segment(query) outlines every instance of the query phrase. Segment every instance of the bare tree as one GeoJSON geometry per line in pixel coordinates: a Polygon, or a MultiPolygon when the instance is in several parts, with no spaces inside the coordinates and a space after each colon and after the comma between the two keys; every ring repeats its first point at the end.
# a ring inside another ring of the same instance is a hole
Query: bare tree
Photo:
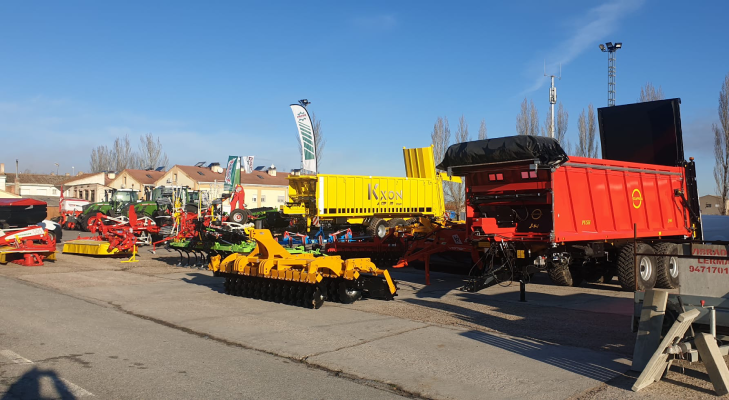
{"type": "Polygon", "coordinates": [[[150,132],[148,134],[140,137],[138,160],[139,167],[142,169],[154,169],[158,167],[167,167],[169,160],[166,154],[162,150],[162,145],[159,137],[155,140],[154,136],[150,132]]]}
{"type": "Polygon", "coordinates": [[[317,119],[316,115],[312,113],[312,122],[314,139],[316,147],[316,153],[317,169],[320,164],[323,155],[323,151],[326,143],[321,126],[321,120],[317,119]]]}
{"type": "Polygon", "coordinates": [[[596,139],[596,124],[594,112],[594,107],[591,103],[588,107],[588,115],[585,114],[585,110],[583,109],[578,119],[578,140],[577,147],[575,150],[576,156],[583,157],[596,158],[598,155],[598,145],[596,139]]]}
{"type": "MultiPolygon", "coordinates": [[[[311,118],[314,140],[316,149],[316,161],[317,169],[319,169],[323,153],[324,148],[326,143],[321,126],[321,120],[317,119],[315,114],[311,113],[311,118]]],[[[299,154],[302,154],[302,149],[301,140],[298,132],[295,134],[298,145],[299,154]]]]}
{"type": "Polygon", "coordinates": [[[558,107],[557,116],[555,123],[555,139],[559,142],[561,146],[569,155],[572,151],[570,143],[566,136],[566,133],[568,129],[569,119],[569,114],[564,108],[562,103],[560,102],[558,107]]]}
{"type": "Polygon", "coordinates": [[[481,121],[478,133],[478,139],[481,140],[487,139],[487,129],[485,121],[485,119],[481,119],[483,120],[481,121]]]}
{"type": "Polygon", "coordinates": [[[729,74],[727,74],[724,80],[719,96],[719,104],[718,108],[719,120],[719,125],[712,123],[712,129],[714,133],[715,151],[715,160],[714,175],[717,187],[717,193],[721,199],[720,206],[720,214],[725,215],[727,214],[726,202],[729,197],[729,74]]]}
{"type": "Polygon", "coordinates": [[[545,118],[544,124],[541,129],[541,136],[550,137],[551,126],[552,122],[551,119],[551,115],[547,115],[545,118]]]}
{"type": "Polygon", "coordinates": [[[516,130],[519,135],[527,135],[538,136],[540,132],[538,116],[538,112],[532,100],[528,100],[525,98],[521,105],[521,109],[516,119],[516,130]]]}
{"type": "Polygon", "coordinates": [[[443,159],[446,151],[450,143],[450,138],[451,134],[447,117],[438,117],[434,125],[433,130],[431,133],[431,139],[433,147],[433,151],[436,164],[440,163],[443,159]]]}
{"type": "Polygon", "coordinates": [[[598,155],[599,145],[597,135],[597,126],[595,112],[593,104],[589,104],[588,109],[588,119],[587,123],[588,135],[588,140],[590,144],[589,150],[590,150],[588,157],[593,158],[597,158],[600,156],[598,155]]]}
{"type": "MultiPolygon", "coordinates": [[[[445,188],[447,201],[448,199],[455,209],[459,219],[463,207],[465,203],[465,187],[463,183],[450,182],[446,182],[445,188]]],[[[462,143],[470,140],[470,136],[467,123],[463,114],[459,119],[459,124],[455,136],[455,143],[462,143]]]]}
{"type": "Polygon", "coordinates": [[[101,145],[96,148],[92,149],[90,163],[90,172],[94,173],[99,172],[105,171],[109,171],[113,170],[113,161],[114,157],[111,150],[105,145],[101,145]]]}
{"type": "Polygon", "coordinates": [[[659,85],[657,90],[650,82],[647,82],[641,89],[640,95],[637,102],[645,102],[659,100],[664,100],[664,95],[662,89],[659,85]]]}
{"type": "Polygon", "coordinates": [[[139,158],[137,154],[133,150],[128,134],[123,137],[118,137],[116,138],[112,147],[113,161],[113,171],[119,172],[128,168],[139,168],[138,162],[139,158]]]}

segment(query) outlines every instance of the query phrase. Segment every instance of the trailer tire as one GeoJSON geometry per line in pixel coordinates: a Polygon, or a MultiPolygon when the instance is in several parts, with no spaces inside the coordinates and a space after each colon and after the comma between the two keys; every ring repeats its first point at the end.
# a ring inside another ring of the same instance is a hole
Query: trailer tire
{"type": "Polygon", "coordinates": [[[230,216],[230,220],[233,222],[240,223],[238,224],[243,224],[247,223],[250,217],[250,212],[249,214],[248,210],[242,209],[236,209],[231,211],[230,216]]]}
{"type": "Polygon", "coordinates": [[[388,225],[392,228],[400,226],[404,226],[406,225],[406,221],[404,219],[400,218],[394,218],[389,221],[388,225]]]}
{"type": "MultiPolygon", "coordinates": [[[[621,248],[617,261],[618,279],[621,286],[625,291],[635,291],[636,284],[635,280],[636,274],[636,264],[638,268],[638,289],[641,290],[651,289],[655,287],[657,262],[655,256],[638,255],[636,260],[634,260],[634,243],[628,243],[621,248]]],[[[656,254],[650,245],[643,243],[638,243],[635,253],[656,254]]]]}
{"type": "MultiPolygon", "coordinates": [[[[671,289],[679,288],[679,281],[678,260],[676,257],[664,256],[656,256],[656,287],[660,288],[671,289]]],[[[678,247],[672,243],[661,243],[654,246],[654,249],[657,254],[661,254],[678,255],[678,247]]]]}
{"type": "Polygon", "coordinates": [[[389,230],[388,222],[380,218],[372,218],[366,230],[367,234],[381,239],[385,237],[389,230]]]}
{"type": "Polygon", "coordinates": [[[559,286],[573,286],[574,280],[571,271],[566,267],[559,266],[548,269],[548,274],[553,283],[559,286]]]}

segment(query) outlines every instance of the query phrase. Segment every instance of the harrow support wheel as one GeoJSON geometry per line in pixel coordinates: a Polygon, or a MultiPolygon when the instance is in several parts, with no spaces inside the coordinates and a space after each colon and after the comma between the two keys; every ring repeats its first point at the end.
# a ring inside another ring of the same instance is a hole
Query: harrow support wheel
{"type": "Polygon", "coordinates": [[[358,300],[362,298],[362,292],[363,291],[348,287],[346,282],[343,281],[339,283],[337,292],[338,296],[340,302],[344,304],[349,304],[353,303],[358,300]]]}

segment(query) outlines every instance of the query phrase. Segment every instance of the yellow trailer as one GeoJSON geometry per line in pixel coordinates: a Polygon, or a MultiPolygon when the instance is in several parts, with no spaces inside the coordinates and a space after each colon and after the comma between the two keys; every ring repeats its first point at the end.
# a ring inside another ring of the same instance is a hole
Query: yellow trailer
{"type": "Polygon", "coordinates": [[[289,204],[283,208],[285,214],[307,217],[307,227],[316,226],[316,222],[331,221],[337,224],[361,225],[371,234],[383,237],[389,228],[406,223],[404,219],[423,217],[443,218],[445,211],[443,193],[443,181],[461,181],[456,177],[451,178],[442,173],[436,173],[432,147],[403,149],[405,163],[406,177],[388,177],[341,175],[326,174],[295,176],[289,176],[289,204]]]}

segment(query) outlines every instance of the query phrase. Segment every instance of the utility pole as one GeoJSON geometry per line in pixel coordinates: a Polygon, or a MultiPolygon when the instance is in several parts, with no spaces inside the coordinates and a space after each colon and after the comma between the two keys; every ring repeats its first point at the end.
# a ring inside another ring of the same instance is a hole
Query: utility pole
{"type": "Polygon", "coordinates": [[[612,42],[608,42],[604,44],[599,44],[599,48],[600,48],[602,52],[608,52],[608,107],[615,106],[616,84],[615,80],[616,74],[615,57],[615,53],[618,49],[622,48],[622,43],[617,41],[614,45],[612,42]]]}
{"type": "MultiPolygon", "coordinates": [[[[557,101],[557,95],[556,88],[554,84],[555,75],[548,75],[551,79],[551,83],[549,95],[549,99],[551,116],[551,124],[549,134],[551,138],[555,138],[555,125],[554,110],[554,106],[557,101]]],[[[548,76],[546,73],[546,62],[545,60],[544,71],[544,76],[548,76]]],[[[560,66],[560,74],[558,78],[561,81],[561,63],[560,66]]]]}

